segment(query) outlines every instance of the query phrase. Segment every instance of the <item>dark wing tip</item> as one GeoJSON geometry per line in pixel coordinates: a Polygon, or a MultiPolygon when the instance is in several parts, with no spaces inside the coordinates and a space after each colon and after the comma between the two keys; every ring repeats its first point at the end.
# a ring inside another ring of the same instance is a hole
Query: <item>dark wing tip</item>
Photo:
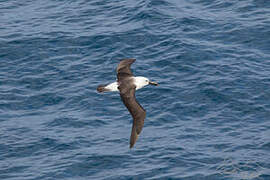
{"type": "Polygon", "coordinates": [[[136,142],[139,136],[139,135],[141,132],[144,125],[144,121],[146,113],[144,110],[143,114],[142,112],[139,118],[135,120],[134,118],[132,128],[130,139],[130,148],[132,148],[136,142]],[[137,122],[134,122],[135,121],[137,122]]]}
{"type": "Polygon", "coordinates": [[[136,142],[137,138],[138,140],[138,135],[136,131],[136,127],[133,125],[131,134],[130,139],[130,149],[133,147],[136,142]]]}
{"type": "Polygon", "coordinates": [[[119,70],[128,66],[129,66],[137,60],[135,59],[122,59],[119,63],[117,67],[117,72],[119,72],[119,70]]]}
{"type": "Polygon", "coordinates": [[[122,63],[126,62],[131,63],[133,63],[137,60],[134,58],[129,58],[127,59],[123,59],[119,62],[121,63],[122,61],[122,63]]]}

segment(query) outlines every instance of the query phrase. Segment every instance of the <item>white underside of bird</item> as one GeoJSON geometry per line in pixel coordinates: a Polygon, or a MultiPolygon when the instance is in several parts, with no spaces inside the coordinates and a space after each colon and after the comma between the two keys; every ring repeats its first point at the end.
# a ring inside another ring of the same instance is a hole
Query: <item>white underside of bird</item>
{"type": "MultiPolygon", "coordinates": [[[[136,76],[138,77],[129,77],[134,80],[133,81],[136,87],[136,90],[140,89],[149,84],[150,82],[148,78],[140,76],[136,76]]],[[[118,82],[115,82],[111,83],[104,87],[106,89],[109,91],[119,91],[118,86],[118,82]]]]}

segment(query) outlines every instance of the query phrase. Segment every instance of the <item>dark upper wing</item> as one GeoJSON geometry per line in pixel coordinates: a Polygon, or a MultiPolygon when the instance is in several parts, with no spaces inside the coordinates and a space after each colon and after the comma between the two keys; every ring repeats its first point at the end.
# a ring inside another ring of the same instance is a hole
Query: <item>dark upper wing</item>
{"type": "Polygon", "coordinates": [[[144,124],[144,120],[146,115],[146,111],[143,108],[136,100],[135,95],[135,91],[136,87],[134,86],[130,86],[127,81],[127,83],[123,83],[119,85],[119,89],[121,98],[123,102],[129,111],[133,118],[133,123],[131,135],[130,140],[130,148],[132,148],[136,141],[138,137],[138,136],[142,130],[144,124]]]}
{"type": "Polygon", "coordinates": [[[117,76],[118,80],[119,80],[125,77],[129,76],[133,76],[132,72],[130,68],[131,64],[135,62],[135,59],[125,59],[121,61],[120,62],[117,68],[117,76]]]}

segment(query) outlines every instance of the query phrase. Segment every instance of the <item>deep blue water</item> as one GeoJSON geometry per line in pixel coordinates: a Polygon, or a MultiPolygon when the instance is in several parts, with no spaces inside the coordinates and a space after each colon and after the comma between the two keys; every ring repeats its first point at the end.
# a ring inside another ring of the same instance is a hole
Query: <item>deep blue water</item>
{"type": "Polygon", "coordinates": [[[138,0],[123,1],[95,0],[89,1],[53,0],[29,0],[25,1],[13,0],[0,0],[0,179],[13,180],[40,180],[63,179],[67,180],[102,179],[161,179],[208,180],[247,179],[270,180],[270,3],[266,0],[138,0]],[[147,111],[144,129],[133,149],[129,150],[129,140],[132,122],[130,115],[121,101],[118,93],[97,94],[96,89],[97,85],[116,81],[115,67],[122,58],[136,58],[137,60],[132,66],[135,76],[145,76],[160,83],[159,87],[146,87],[136,93],[137,99],[147,111]]]}

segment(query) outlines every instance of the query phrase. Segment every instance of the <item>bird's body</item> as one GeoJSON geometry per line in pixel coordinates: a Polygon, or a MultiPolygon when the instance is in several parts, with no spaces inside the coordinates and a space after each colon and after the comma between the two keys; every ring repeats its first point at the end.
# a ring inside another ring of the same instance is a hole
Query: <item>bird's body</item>
{"type": "MultiPolygon", "coordinates": [[[[135,83],[136,89],[136,90],[140,89],[147,85],[148,85],[148,81],[149,81],[147,78],[140,76],[136,77],[130,77],[130,81],[133,81],[134,85],[135,83]]],[[[112,83],[111,83],[107,85],[101,85],[100,88],[101,86],[107,90],[104,91],[119,91],[118,87],[119,85],[117,81],[112,83]]]]}
{"type": "Polygon", "coordinates": [[[143,108],[137,101],[135,97],[135,91],[149,84],[154,85],[158,85],[157,83],[149,81],[149,79],[141,76],[135,77],[133,75],[130,69],[131,64],[136,60],[134,59],[123,59],[119,64],[117,68],[117,82],[114,82],[107,85],[99,85],[97,89],[98,92],[119,91],[120,95],[121,98],[125,106],[126,106],[133,118],[133,123],[131,135],[130,140],[130,148],[132,148],[136,141],[143,127],[146,114],[146,112],[143,108]]]}

